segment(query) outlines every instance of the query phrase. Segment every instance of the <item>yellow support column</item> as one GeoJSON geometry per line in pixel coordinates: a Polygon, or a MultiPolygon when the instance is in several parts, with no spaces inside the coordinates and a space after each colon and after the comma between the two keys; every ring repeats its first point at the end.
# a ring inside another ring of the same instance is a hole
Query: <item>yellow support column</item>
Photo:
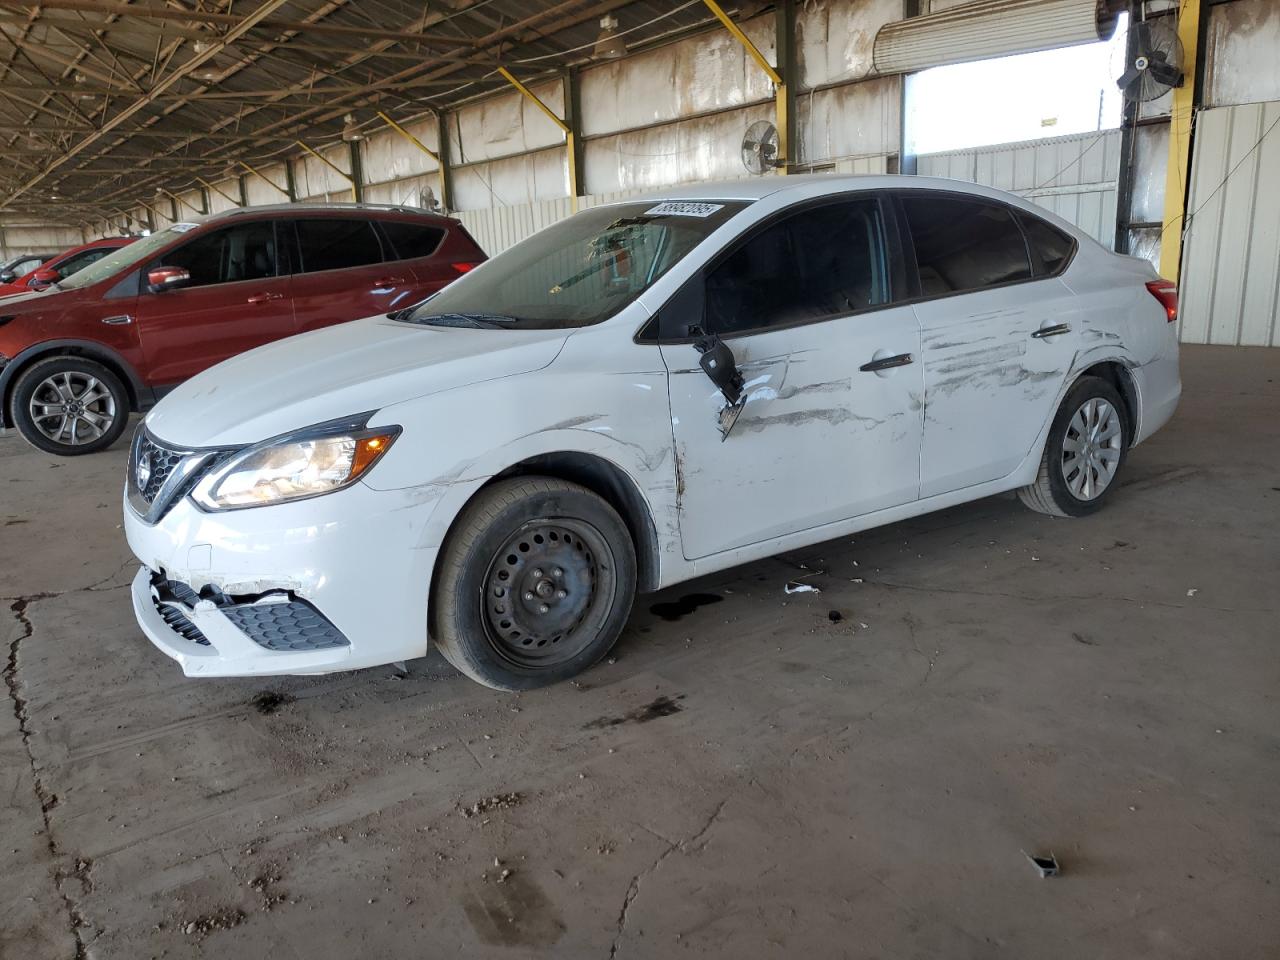
{"type": "MultiPolygon", "coordinates": [[[[703,0],[704,4],[744,48],[775,85],[775,118],[779,141],[777,173],[786,174],[792,162],[789,132],[790,118],[788,110],[789,92],[783,76],[764,56],[750,39],[719,5],[715,0],[703,0]]],[[[777,15],[786,18],[791,4],[783,4],[777,15]]],[[[791,25],[786,23],[782,32],[789,32],[791,25]]],[[[779,52],[780,62],[783,55],[779,52]]]]}
{"type": "MultiPolygon", "coordinates": [[[[569,178],[570,185],[578,183],[575,135],[573,129],[548,106],[504,67],[499,67],[498,72],[518,91],[542,111],[565,135],[569,178]]],[[[576,213],[578,208],[578,199],[571,185],[571,209],[576,213]]]]}
{"type": "Polygon", "coordinates": [[[1201,0],[1182,0],[1177,17],[1178,34],[1184,50],[1184,82],[1174,90],[1171,110],[1164,210],[1161,237],[1160,274],[1175,283],[1179,280],[1183,235],[1186,225],[1186,202],[1191,160],[1191,141],[1195,107],[1198,101],[1196,83],[1198,73],[1201,0]]]}

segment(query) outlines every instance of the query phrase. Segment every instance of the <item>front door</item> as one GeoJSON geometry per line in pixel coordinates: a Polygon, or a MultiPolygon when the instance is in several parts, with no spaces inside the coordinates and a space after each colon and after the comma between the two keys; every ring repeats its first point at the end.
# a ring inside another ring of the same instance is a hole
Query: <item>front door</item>
{"type": "Polygon", "coordinates": [[[148,269],[160,266],[184,267],[192,276],[186,287],[153,294],[144,287],[137,305],[137,329],[146,363],[146,382],[156,386],[180,382],[231,356],[295,333],[289,276],[279,276],[277,257],[278,246],[273,220],[242,223],[208,232],[169,252],[143,270],[144,286],[148,269]]]}
{"type": "Polygon", "coordinates": [[[664,317],[662,354],[668,370],[673,435],[678,467],[679,516],[684,556],[695,559],[912,501],[918,496],[921,376],[917,322],[910,307],[894,307],[880,203],[872,196],[836,200],[789,213],[754,231],[697,279],[692,297],[684,289],[667,308],[686,316],[664,317]],[[669,339],[684,324],[718,335],[731,348],[745,383],[745,406],[726,437],[721,436],[719,413],[725,401],[699,366],[699,354],[688,338],[669,339]]]}
{"type": "Polygon", "coordinates": [[[1041,430],[1054,411],[1054,403],[1072,363],[1080,339],[1073,297],[1060,279],[1042,275],[1042,264],[1031,265],[1025,235],[1008,206],[975,198],[912,192],[903,196],[903,205],[919,268],[922,300],[915,305],[922,337],[925,414],[921,464],[921,497],[930,497],[1009,475],[1031,451],[1041,430]]]}

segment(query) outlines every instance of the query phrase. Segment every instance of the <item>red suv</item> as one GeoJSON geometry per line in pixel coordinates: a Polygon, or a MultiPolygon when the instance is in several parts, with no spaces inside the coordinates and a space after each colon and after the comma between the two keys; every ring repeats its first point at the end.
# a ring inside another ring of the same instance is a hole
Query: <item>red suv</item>
{"type": "Polygon", "coordinates": [[[68,250],[35,266],[28,272],[15,278],[11,282],[0,284],[0,297],[42,290],[54,283],[67,278],[103,258],[115,250],[134,242],[138,238],[126,236],[100,239],[68,250]]]}
{"type": "Polygon", "coordinates": [[[230,356],[291,335],[416,304],[486,258],[458,221],[408,208],[334,204],[243,208],[207,217],[197,223],[178,223],[137,241],[38,293],[0,299],[0,424],[18,429],[31,444],[53,454],[74,455],[104,450],[122,434],[131,410],[144,410],[175,385],[230,356]]]}

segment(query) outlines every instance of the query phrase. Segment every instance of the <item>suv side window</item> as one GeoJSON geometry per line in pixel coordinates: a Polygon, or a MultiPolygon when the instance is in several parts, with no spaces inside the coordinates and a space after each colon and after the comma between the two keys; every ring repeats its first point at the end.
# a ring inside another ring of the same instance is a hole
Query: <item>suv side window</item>
{"type": "Polygon", "coordinates": [[[243,223],[209,232],[164,255],[156,265],[183,267],[192,275],[186,288],[268,278],[277,276],[277,248],[273,221],[267,220],[250,223],[243,223]]]}
{"type": "Polygon", "coordinates": [[[97,248],[80,253],[67,259],[54,268],[60,277],[64,279],[111,253],[115,251],[111,248],[97,248]]]}
{"type": "Polygon", "coordinates": [[[770,225],[747,240],[710,271],[705,280],[705,330],[722,335],[737,334],[850,314],[889,302],[889,285],[879,201],[868,197],[834,202],[796,212],[770,225]]]}
{"type": "Polygon", "coordinates": [[[1075,241],[1069,236],[1040,218],[1020,211],[1018,215],[1024,229],[1031,250],[1033,265],[1037,276],[1053,276],[1061,272],[1066,266],[1075,250],[1075,241]]]}
{"type": "Polygon", "coordinates": [[[383,258],[381,244],[371,222],[363,219],[338,219],[304,218],[295,221],[301,261],[295,272],[306,273],[363,266],[382,262],[383,258]]]}
{"type": "Polygon", "coordinates": [[[445,231],[437,227],[401,221],[382,220],[378,222],[385,239],[389,242],[388,259],[397,259],[401,260],[427,257],[436,252],[444,237],[445,231]]]}
{"type": "Polygon", "coordinates": [[[977,290],[1006,283],[1032,279],[1031,266],[1023,233],[1009,209],[1001,205],[980,200],[927,194],[922,196],[904,195],[902,204],[914,244],[922,296],[932,297],[977,290]]]}

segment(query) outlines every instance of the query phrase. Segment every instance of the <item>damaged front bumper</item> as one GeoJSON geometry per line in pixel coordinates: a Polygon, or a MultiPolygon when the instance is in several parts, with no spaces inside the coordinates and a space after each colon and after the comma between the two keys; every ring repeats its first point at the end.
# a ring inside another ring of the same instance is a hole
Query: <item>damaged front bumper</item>
{"type": "Polygon", "coordinates": [[[250,676],[328,673],[423,657],[427,649],[427,603],[431,571],[438,548],[424,545],[424,532],[435,505],[423,491],[376,491],[359,484],[345,491],[309,500],[220,514],[203,512],[187,498],[177,503],[155,524],[148,524],[125,502],[125,530],[129,545],[143,565],[132,584],[133,611],[142,630],[157,648],[178,662],[187,676],[250,676]]]}

